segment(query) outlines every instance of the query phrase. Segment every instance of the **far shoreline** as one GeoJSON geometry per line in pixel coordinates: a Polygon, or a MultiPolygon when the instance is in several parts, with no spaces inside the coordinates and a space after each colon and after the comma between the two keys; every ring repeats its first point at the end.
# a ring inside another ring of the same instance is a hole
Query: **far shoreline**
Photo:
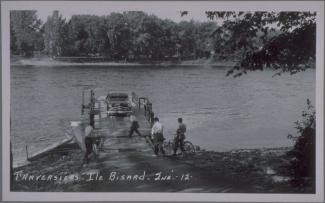
{"type": "Polygon", "coordinates": [[[137,62],[121,61],[117,61],[99,60],[102,58],[90,57],[60,57],[56,58],[46,57],[36,57],[26,58],[18,56],[12,56],[10,62],[12,66],[119,66],[123,67],[130,66],[201,66],[224,67],[232,67],[236,65],[236,62],[232,61],[214,61],[211,59],[204,59],[188,60],[170,61],[172,60],[166,61],[153,61],[137,62]]]}

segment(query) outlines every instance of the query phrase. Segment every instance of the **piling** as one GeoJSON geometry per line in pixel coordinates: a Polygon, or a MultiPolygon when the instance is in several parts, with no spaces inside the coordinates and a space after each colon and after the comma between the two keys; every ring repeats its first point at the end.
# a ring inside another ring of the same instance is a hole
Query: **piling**
{"type": "Polygon", "coordinates": [[[89,121],[90,127],[91,125],[94,129],[95,127],[95,117],[94,119],[95,115],[94,109],[95,103],[95,95],[93,90],[91,90],[90,101],[90,108],[89,117],[89,121]]]}

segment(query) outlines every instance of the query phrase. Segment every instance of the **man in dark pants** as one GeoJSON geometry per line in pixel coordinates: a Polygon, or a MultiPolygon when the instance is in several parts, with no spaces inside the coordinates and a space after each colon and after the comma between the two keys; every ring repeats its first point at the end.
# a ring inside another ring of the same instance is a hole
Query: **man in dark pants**
{"type": "Polygon", "coordinates": [[[93,148],[94,140],[92,136],[92,133],[93,129],[91,125],[88,125],[85,129],[85,145],[86,151],[83,161],[83,165],[84,163],[88,164],[89,160],[89,155],[93,152],[93,148]]]}
{"type": "Polygon", "coordinates": [[[130,117],[131,125],[129,135],[130,138],[133,134],[135,131],[140,137],[142,136],[140,132],[138,130],[139,126],[138,121],[137,121],[135,116],[134,116],[132,113],[130,117]]]}
{"type": "Polygon", "coordinates": [[[165,153],[163,147],[163,143],[164,139],[163,134],[163,125],[160,123],[158,118],[156,116],[154,119],[154,125],[153,125],[151,133],[153,137],[154,145],[154,151],[156,155],[158,155],[160,150],[164,157],[165,155],[165,153]]]}
{"type": "Polygon", "coordinates": [[[184,142],[185,138],[186,126],[183,122],[183,119],[182,118],[178,118],[179,127],[178,128],[176,132],[176,137],[174,139],[174,154],[172,155],[176,156],[176,153],[179,146],[183,154],[184,150],[185,152],[184,147],[184,142]]]}

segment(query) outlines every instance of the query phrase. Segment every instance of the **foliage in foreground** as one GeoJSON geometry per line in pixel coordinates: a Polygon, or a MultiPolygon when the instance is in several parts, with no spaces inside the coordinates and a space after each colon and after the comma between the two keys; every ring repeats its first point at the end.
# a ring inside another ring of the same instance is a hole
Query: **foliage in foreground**
{"type": "Polygon", "coordinates": [[[207,11],[206,13],[209,19],[218,19],[222,21],[222,25],[218,27],[215,33],[219,36],[221,42],[218,51],[227,56],[235,52],[239,52],[238,65],[228,72],[228,75],[232,74],[236,77],[247,73],[247,71],[262,70],[267,67],[279,70],[278,74],[285,72],[295,73],[313,67],[316,54],[316,12],[229,12],[207,11]],[[255,39],[259,39],[261,43],[253,43],[255,39]],[[273,32],[279,30],[278,34],[273,32]]]}
{"type": "Polygon", "coordinates": [[[289,168],[291,178],[290,183],[294,186],[299,188],[302,190],[311,183],[314,184],[315,178],[315,163],[316,165],[315,158],[315,132],[316,120],[315,111],[309,100],[307,100],[307,109],[302,112],[302,120],[295,122],[298,136],[288,135],[288,138],[294,140],[295,144],[293,149],[287,153],[291,158],[289,168]]]}

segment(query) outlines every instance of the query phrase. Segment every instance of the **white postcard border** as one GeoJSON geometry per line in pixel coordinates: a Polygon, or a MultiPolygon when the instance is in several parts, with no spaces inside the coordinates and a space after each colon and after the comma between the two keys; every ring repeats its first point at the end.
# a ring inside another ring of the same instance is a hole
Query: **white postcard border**
{"type": "Polygon", "coordinates": [[[1,1],[2,58],[2,163],[2,190],[3,200],[10,201],[98,201],[199,201],[216,202],[214,201],[267,202],[320,202],[324,200],[324,137],[324,47],[324,1],[227,1],[170,1],[166,2],[160,1],[119,1],[91,1],[1,1]],[[10,59],[9,10],[35,10],[45,8],[59,9],[64,7],[68,8],[71,7],[94,9],[106,6],[128,10],[150,10],[150,7],[174,7],[184,10],[198,9],[207,10],[234,11],[263,11],[267,10],[278,11],[316,11],[317,15],[316,78],[316,122],[317,126],[316,135],[316,194],[241,194],[233,193],[229,194],[195,193],[128,193],[124,192],[120,193],[78,192],[73,193],[69,192],[11,192],[9,186],[10,177],[9,173],[10,127],[10,59]]]}

